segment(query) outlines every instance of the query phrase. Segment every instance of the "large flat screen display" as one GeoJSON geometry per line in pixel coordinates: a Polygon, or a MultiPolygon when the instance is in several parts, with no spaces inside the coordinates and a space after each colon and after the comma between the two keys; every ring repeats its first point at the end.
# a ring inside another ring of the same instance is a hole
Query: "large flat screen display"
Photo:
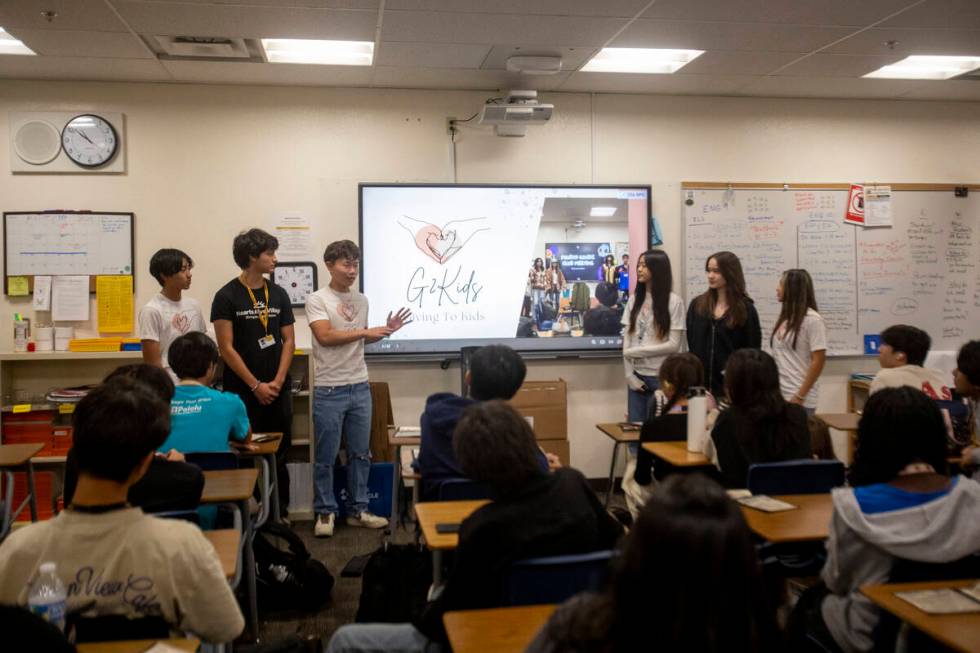
{"type": "Polygon", "coordinates": [[[370,301],[371,325],[381,324],[389,311],[410,307],[415,321],[390,337],[367,347],[368,354],[409,355],[452,355],[467,346],[502,343],[524,352],[556,353],[610,353],[622,347],[619,318],[635,282],[635,260],[648,247],[651,218],[650,186],[533,186],[369,184],[359,186],[360,243],[362,250],[360,288],[370,301]]]}

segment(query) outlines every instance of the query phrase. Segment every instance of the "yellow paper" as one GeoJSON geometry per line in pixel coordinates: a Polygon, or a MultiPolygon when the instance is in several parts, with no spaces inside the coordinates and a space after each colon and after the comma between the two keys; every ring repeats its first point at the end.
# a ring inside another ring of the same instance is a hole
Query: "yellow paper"
{"type": "Polygon", "coordinates": [[[134,306],[133,301],[132,276],[117,276],[98,276],[96,280],[96,287],[98,314],[98,329],[100,333],[130,333],[133,329],[134,306]]]}
{"type": "Polygon", "coordinates": [[[75,403],[60,403],[59,406],[59,414],[72,414],[75,409],[75,403]]]}
{"type": "Polygon", "coordinates": [[[21,276],[11,276],[7,278],[8,286],[8,296],[29,296],[29,286],[27,277],[21,276]]]}
{"type": "Polygon", "coordinates": [[[18,413],[24,413],[31,412],[32,406],[31,404],[17,404],[13,406],[13,413],[17,414],[18,413]]]}

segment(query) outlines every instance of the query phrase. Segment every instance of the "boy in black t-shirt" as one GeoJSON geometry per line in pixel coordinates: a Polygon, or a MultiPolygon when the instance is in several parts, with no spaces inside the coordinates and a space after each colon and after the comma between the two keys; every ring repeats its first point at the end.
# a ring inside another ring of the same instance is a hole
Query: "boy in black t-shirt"
{"type": "MultiPolygon", "coordinates": [[[[292,409],[289,371],[295,348],[293,311],[286,291],[262,276],[272,272],[276,264],[277,239],[263,230],[253,228],[238,235],[233,242],[233,257],[243,272],[219,290],[213,299],[211,314],[221,356],[225,363],[223,380],[224,390],[238,394],[244,402],[253,432],[283,432],[281,450],[285,451],[291,444],[292,409]]],[[[285,508],[289,502],[289,480],[284,461],[286,456],[280,456],[277,472],[281,507],[285,508]]]]}

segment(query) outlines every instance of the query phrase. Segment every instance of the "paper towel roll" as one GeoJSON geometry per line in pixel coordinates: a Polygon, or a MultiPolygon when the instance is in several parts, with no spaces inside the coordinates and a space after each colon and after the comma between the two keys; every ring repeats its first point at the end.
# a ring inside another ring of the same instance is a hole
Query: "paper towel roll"
{"type": "Polygon", "coordinates": [[[35,327],[34,334],[36,346],[36,351],[53,351],[55,340],[54,329],[53,327],[35,327]]]}
{"type": "Polygon", "coordinates": [[[74,336],[74,327],[54,327],[54,342],[56,351],[69,351],[69,342],[74,336]]]}

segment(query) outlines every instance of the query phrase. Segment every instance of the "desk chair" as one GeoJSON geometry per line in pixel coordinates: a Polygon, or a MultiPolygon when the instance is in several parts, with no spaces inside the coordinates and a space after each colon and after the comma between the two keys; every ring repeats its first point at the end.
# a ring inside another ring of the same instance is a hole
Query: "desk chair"
{"type": "Polygon", "coordinates": [[[185,453],[185,460],[186,462],[197,466],[205,471],[214,471],[234,469],[239,469],[239,457],[237,453],[229,451],[222,452],[203,452],[185,453]]]}
{"type": "Polygon", "coordinates": [[[451,478],[441,482],[438,491],[438,501],[476,500],[483,499],[491,499],[490,490],[485,485],[478,483],[466,478],[451,478]]]}
{"type": "Polygon", "coordinates": [[[503,603],[508,606],[561,603],[579,592],[600,589],[608,579],[610,571],[610,562],[614,554],[611,549],[589,553],[526,559],[513,563],[504,580],[503,603]]]}
{"type": "Polygon", "coordinates": [[[829,493],[831,489],[844,485],[845,471],[843,462],[833,460],[800,459],[773,463],[764,463],[749,465],[746,486],[752,494],[782,495],[789,494],[822,494],[829,493]]]}

